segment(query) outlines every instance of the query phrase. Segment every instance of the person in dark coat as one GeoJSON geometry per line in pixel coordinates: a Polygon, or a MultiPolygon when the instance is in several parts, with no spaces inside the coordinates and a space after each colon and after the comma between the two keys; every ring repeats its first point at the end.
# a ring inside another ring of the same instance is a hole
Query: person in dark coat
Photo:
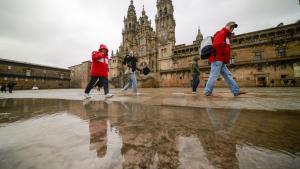
{"type": "Polygon", "coordinates": [[[12,93],[13,89],[16,84],[15,82],[11,81],[10,81],[7,86],[9,89],[9,93],[12,93]]]}
{"type": "Polygon", "coordinates": [[[1,86],[1,90],[2,94],[4,91],[6,94],[6,84],[2,84],[1,86]]]}

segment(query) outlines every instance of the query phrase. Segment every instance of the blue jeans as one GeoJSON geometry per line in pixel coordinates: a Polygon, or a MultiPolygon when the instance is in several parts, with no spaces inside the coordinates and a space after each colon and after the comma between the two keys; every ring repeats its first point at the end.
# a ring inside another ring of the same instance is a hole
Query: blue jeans
{"type": "Polygon", "coordinates": [[[205,94],[211,94],[213,91],[213,89],[215,82],[220,74],[223,76],[226,82],[229,86],[232,93],[234,94],[238,94],[240,91],[239,87],[236,82],[233,78],[231,73],[228,69],[226,65],[221,61],[216,61],[211,63],[211,70],[209,78],[205,88],[205,94]]]}
{"type": "Polygon", "coordinates": [[[137,93],[137,81],[135,71],[134,73],[130,73],[129,76],[129,83],[125,85],[126,86],[122,89],[125,91],[131,87],[132,87],[133,92],[136,93],[137,93]]]}

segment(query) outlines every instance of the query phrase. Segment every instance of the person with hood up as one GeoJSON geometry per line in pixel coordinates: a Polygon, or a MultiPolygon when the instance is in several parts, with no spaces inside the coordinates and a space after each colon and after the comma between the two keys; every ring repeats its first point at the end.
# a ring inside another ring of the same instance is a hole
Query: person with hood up
{"type": "Polygon", "coordinates": [[[211,65],[211,69],[209,78],[204,91],[206,96],[211,96],[213,91],[213,89],[215,82],[220,74],[222,75],[229,86],[234,96],[238,96],[242,94],[245,94],[247,92],[242,92],[234,79],[231,73],[225,64],[229,64],[230,58],[230,39],[233,34],[233,30],[239,26],[234,22],[232,21],[227,23],[225,27],[224,27],[219,31],[215,33],[213,40],[213,47],[215,51],[210,56],[208,60],[209,64],[211,65]]]}
{"type": "Polygon", "coordinates": [[[97,82],[103,86],[104,90],[105,97],[108,98],[112,97],[113,95],[109,93],[108,78],[109,67],[108,66],[108,51],[109,51],[105,45],[103,44],[101,44],[99,50],[97,51],[93,51],[92,54],[92,59],[91,70],[90,75],[91,73],[91,77],[90,81],[85,90],[85,99],[91,98],[91,96],[89,94],[91,90],[97,82]]]}

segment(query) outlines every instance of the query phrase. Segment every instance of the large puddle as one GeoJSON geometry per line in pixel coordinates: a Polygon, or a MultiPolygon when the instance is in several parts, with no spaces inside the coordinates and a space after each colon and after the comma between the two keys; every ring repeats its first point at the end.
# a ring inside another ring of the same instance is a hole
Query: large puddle
{"type": "Polygon", "coordinates": [[[300,113],[288,111],[275,112],[233,109],[193,108],[178,107],[148,106],[139,104],[123,103],[92,102],[86,103],[79,101],[36,99],[9,99],[0,101],[0,169],[84,169],[116,169],[120,168],[133,169],[154,169],[158,168],[191,169],[211,169],[215,168],[234,169],[239,168],[244,169],[300,169],[300,113]]]}

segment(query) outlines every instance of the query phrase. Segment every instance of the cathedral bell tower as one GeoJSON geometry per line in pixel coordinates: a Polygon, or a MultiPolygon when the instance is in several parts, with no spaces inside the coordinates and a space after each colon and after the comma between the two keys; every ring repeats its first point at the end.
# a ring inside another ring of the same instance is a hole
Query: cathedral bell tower
{"type": "Polygon", "coordinates": [[[127,14],[127,17],[124,17],[124,28],[122,32],[123,38],[122,42],[124,50],[124,52],[128,54],[129,50],[135,48],[133,47],[137,45],[137,37],[138,23],[135,8],[133,2],[133,0],[131,0],[130,3],[127,14]]]}
{"type": "Polygon", "coordinates": [[[173,54],[173,49],[175,45],[176,40],[175,39],[175,29],[176,25],[173,13],[174,13],[174,9],[173,7],[172,0],[157,0],[157,13],[155,18],[158,48],[158,54],[159,68],[160,70],[169,69],[171,65],[170,61],[173,54]]]}

